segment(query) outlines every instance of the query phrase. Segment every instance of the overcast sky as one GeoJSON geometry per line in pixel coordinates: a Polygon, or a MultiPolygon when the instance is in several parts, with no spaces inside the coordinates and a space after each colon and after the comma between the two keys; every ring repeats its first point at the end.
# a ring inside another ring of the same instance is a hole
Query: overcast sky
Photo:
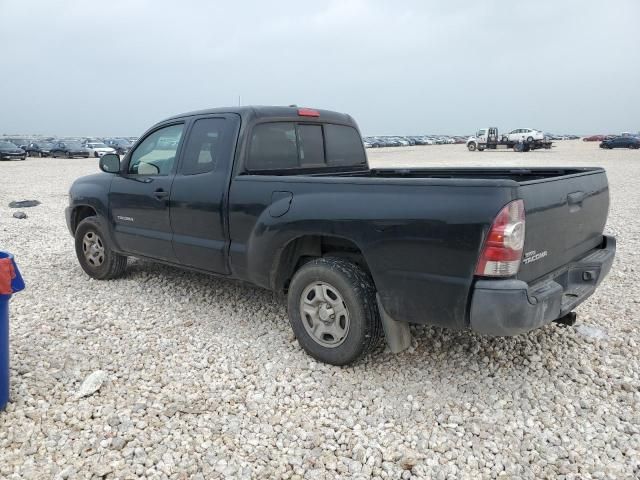
{"type": "Polygon", "coordinates": [[[487,125],[507,129],[531,127],[557,133],[592,133],[640,130],[640,1],[433,1],[341,0],[311,1],[103,0],[0,0],[0,133],[79,135],[140,135],[148,126],[170,115],[200,108],[236,105],[240,95],[242,104],[295,104],[352,113],[365,134],[469,133],[487,125]]]}

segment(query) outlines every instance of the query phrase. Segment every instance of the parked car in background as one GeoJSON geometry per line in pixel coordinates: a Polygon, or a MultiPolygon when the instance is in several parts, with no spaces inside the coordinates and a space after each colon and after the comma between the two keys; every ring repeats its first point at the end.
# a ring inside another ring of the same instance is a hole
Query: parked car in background
{"type": "Polygon", "coordinates": [[[534,129],[528,128],[522,128],[513,130],[506,135],[507,140],[511,142],[516,142],[522,140],[529,142],[533,142],[535,140],[544,140],[545,137],[543,132],[534,129]]]}
{"type": "Polygon", "coordinates": [[[116,150],[114,148],[110,147],[105,144],[101,142],[88,142],[83,145],[89,152],[93,156],[97,158],[102,156],[108,153],[116,153],[116,150]]]}
{"type": "Polygon", "coordinates": [[[24,150],[25,150],[29,143],[29,140],[24,138],[12,137],[7,137],[2,139],[2,140],[7,141],[24,150]]]}
{"type": "Polygon", "coordinates": [[[378,148],[385,147],[387,146],[387,142],[383,139],[378,137],[371,137],[369,140],[373,148],[378,148]]]}
{"type": "Polygon", "coordinates": [[[636,149],[640,148],[640,139],[630,136],[620,136],[611,139],[605,140],[600,143],[600,148],[610,149],[617,148],[629,148],[636,149]]]}
{"type": "Polygon", "coordinates": [[[590,135],[592,136],[585,137],[584,136],[583,141],[592,142],[598,141],[601,142],[604,140],[605,140],[605,135],[590,135]]]}
{"type": "Polygon", "coordinates": [[[89,158],[90,154],[89,150],[83,146],[80,142],[70,141],[61,141],[54,143],[50,153],[53,158],[62,157],[72,158],[76,157],[80,157],[89,158]]]}
{"type": "Polygon", "coordinates": [[[118,155],[125,155],[129,151],[132,146],[131,142],[125,139],[121,138],[112,138],[108,139],[105,139],[104,142],[107,146],[114,149],[118,155]]]}
{"type": "Polygon", "coordinates": [[[29,143],[26,149],[27,156],[36,157],[45,157],[49,156],[52,148],[53,148],[53,144],[51,142],[41,141],[34,141],[29,143]]]}
{"type": "Polygon", "coordinates": [[[22,160],[26,160],[26,152],[13,143],[8,141],[0,140],[0,160],[15,160],[17,159],[22,160]]]}

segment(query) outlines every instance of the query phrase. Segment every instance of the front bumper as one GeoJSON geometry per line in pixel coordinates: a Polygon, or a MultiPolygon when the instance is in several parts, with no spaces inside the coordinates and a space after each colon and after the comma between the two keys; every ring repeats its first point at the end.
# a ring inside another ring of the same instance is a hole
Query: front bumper
{"type": "Polygon", "coordinates": [[[117,154],[117,152],[115,150],[111,151],[104,151],[94,150],[93,153],[95,156],[100,157],[101,157],[107,154],[117,154]]]}
{"type": "Polygon", "coordinates": [[[473,289],[470,311],[470,325],[473,330],[482,334],[497,336],[510,336],[522,334],[550,323],[570,312],[592,294],[610,270],[615,256],[616,242],[614,237],[604,236],[602,247],[592,251],[584,257],[561,268],[551,276],[531,285],[516,279],[494,280],[477,280],[473,289]]]}
{"type": "Polygon", "coordinates": [[[65,216],[66,222],[68,229],[72,236],[74,236],[74,232],[72,223],[72,219],[73,207],[69,206],[65,208],[65,216]]]}
{"type": "Polygon", "coordinates": [[[13,153],[1,152],[0,155],[0,160],[4,160],[25,159],[26,155],[26,153],[13,153]]]}

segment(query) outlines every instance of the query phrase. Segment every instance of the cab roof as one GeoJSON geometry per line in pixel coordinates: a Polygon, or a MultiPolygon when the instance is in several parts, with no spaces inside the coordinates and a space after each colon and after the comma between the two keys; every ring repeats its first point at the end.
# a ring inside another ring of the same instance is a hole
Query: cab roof
{"type": "Polygon", "coordinates": [[[296,106],[237,106],[235,107],[224,107],[207,109],[189,112],[173,116],[166,119],[159,123],[187,117],[206,115],[231,113],[240,115],[243,121],[267,118],[283,120],[289,119],[295,121],[302,119],[312,119],[316,121],[324,121],[341,123],[355,125],[355,121],[350,115],[333,111],[316,109],[296,106]],[[300,115],[300,110],[318,112],[317,116],[300,115]]]}

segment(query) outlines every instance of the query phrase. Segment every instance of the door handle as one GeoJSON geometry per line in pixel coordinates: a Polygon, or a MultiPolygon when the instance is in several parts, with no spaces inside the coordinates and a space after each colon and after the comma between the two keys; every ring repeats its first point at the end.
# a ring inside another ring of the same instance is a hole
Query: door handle
{"type": "Polygon", "coordinates": [[[158,189],[153,192],[153,196],[160,200],[165,197],[170,193],[162,189],[158,189]]]}

